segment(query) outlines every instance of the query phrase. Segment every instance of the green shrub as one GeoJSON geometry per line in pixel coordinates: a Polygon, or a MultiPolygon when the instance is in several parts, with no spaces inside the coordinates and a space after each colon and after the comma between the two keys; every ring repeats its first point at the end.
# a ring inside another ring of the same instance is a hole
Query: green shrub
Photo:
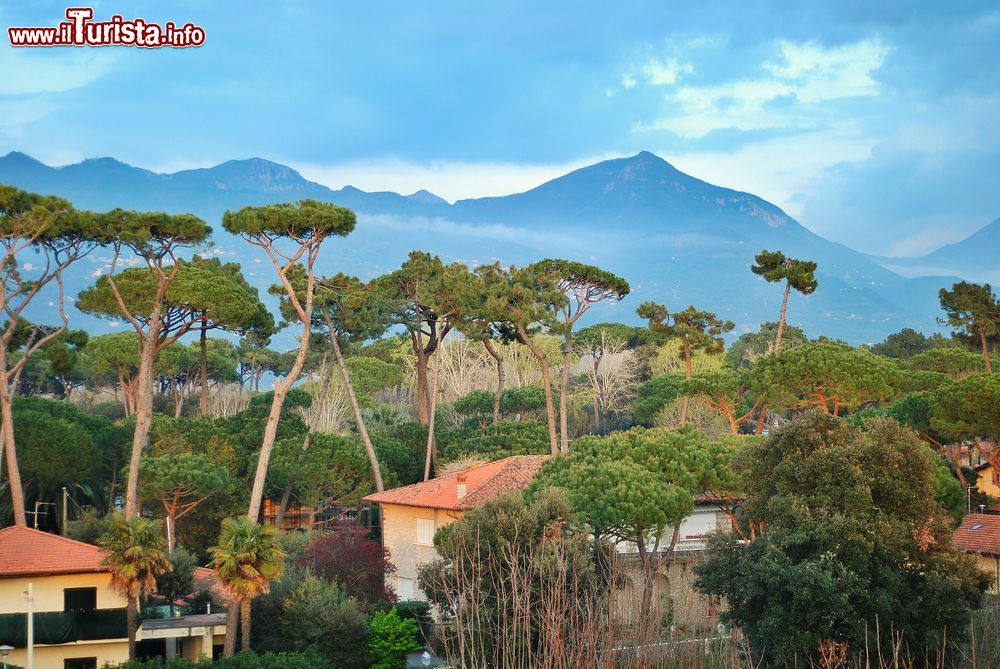
{"type": "Polygon", "coordinates": [[[407,600],[397,602],[392,606],[402,619],[412,619],[416,621],[420,630],[420,637],[429,643],[433,635],[434,623],[430,611],[430,603],[420,600],[407,600]]]}
{"type": "Polygon", "coordinates": [[[369,626],[369,635],[368,646],[372,661],[371,669],[403,669],[406,665],[406,657],[408,653],[418,650],[423,646],[417,641],[418,627],[416,620],[400,618],[395,608],[389,611],[376,613],[369,626]]]}
{"type": "Polygon", "coordinates": [[[266,653],[260,654],[252,652],[240,653],[230,658],[223,658],[215,662],[194,663],[188,660],[178,658],[166,663],[161,657],[145,660],[135,660],[115,665],[106,665],[106,669],[196,669],[209,666],[215,669],[338,669],[337,665],[330,663],[316,648],[310,648],[303,652],[293,653],[266,653]]]}
{"type": "Polygon", "coordinates": [[[534,421],[524,420],[520,421],[503,421],[475,431],[464,438],[453,441],[441,449],[443,461],[452,461],[464,455],[479,456],[490,460],[494,460],[514,455],[545,454],[549,452],[549,438],[546,426],[534,421]]]}

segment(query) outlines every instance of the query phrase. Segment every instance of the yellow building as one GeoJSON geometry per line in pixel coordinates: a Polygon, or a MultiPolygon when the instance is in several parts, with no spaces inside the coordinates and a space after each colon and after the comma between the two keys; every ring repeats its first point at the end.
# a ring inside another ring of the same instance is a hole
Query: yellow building
{"type": "Polygon", "coordinates": [[[432,543],[436,530],[462,517],[466,511],[479,507],[489,499],[507,492],[526,488],[548,456],[514,456],[427,481],[366,496],[364,500],[381,506],[383,544],[389,551],[396,573],[388,577],[387,585],[393,589],[400,600],[425,600],[424,595],[417,585],[418,568],[439,557],[432,543]]]}
{"type": "Polygon", "coordinates": [[[27,592],[31,590],[35,646],[33,650],[35,669],[86,669],[127,660],[126,600],[110,588],[110,574],[101,564],[104,554],[94,546],[24,527],[11,527],[0,530],[0,642],[14,647],[7,662],[28,667],[26,632],[29,605],[27,592]]]}
{"type": "Polygon", "coordinates": [[[988,462],[975,467],[975,470],[979,476],[976,486],[981,492],[994,498],[1000,498],[1000,471],[988,462]]]}
{"type": "MultiPolygon", "coordinates": [[[[14,647],[7,660],[12,664],[28,667],[27,623],[30,610],[34,630],[33,669],[92,669],[125,661],[128,657],[126,600],[110,587],[111,574],[101,563],[105,554],[95,546],[25,527],[8,527],[0,531],[0,643],[14,647]]],[[[214,614],[143,622],[136,639],[158,647],[162,640],[162,654],[169,658],[179,654],[194,660],[200,655],[211,656],[214,648],[224,642],[226,614],[214,614]]]]}
{"type": "Polygon", "coordinates": [[[952,542],[954,546],[974,556],[980,569],[990,577],[991,583],[989,591],[994,594],[1000,594],[1000,515],[986,514],[969,514],[963,520],[960,526],[953,535],[952,542]]]}

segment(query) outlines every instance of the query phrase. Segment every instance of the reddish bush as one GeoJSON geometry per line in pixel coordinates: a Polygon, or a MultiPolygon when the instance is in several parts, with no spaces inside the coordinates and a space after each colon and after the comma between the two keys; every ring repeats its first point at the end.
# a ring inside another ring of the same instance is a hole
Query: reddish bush
{"type": "Polygon", "coordinates": [[[297,563],[299,567],[309,568],[317,575],[337,583],[346,594],[355,598],[362,607],[371,610],[382,607],[396,601],[396,594],[385,582],[385,577],[397,571],[390,561],[390,552],[377,542],[371,539],[366,529],[349,522],[340,522],[330,526],[329,531],[317,535],[307,546],[297,563]]]}

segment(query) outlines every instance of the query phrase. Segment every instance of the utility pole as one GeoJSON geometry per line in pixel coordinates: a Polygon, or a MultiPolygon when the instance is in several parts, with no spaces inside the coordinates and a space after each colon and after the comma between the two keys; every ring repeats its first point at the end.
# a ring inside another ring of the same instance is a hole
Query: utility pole
{"type": "Polygon", "coordinates": [[[67,487],[63,485],[62,490],[62,535],[66,536],[67,532],[68,510],[68,494],[67,487]]]}
{"type": "Polygon", "coordinates": [[[33,656],[34,652],[34,625],[33,616],[34,612],[33,585],[30,581],[27,585],[26,600],[28,609],[27,620],[27,637],[26,641],[27,651],[27,669],[34,669],[34,660],[33,656]]]}

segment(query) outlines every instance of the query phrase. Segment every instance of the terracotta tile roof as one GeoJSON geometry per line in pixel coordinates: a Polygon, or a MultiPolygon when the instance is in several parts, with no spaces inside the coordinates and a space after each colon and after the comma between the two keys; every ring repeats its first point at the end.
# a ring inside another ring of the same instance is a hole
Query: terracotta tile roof
{"type": "Polygon", "coordinates": [[[479,507],[489,499],[507,492],[527,487],[539,469],[549,456],[522,456],[513,456],[427,481],[369,495],[363,500],[370,502],[452,510],[469,510],[479,507]],[[463,477],[466,490],[464,498],[459,498],[459,486],[463,477]]]}
{"type": "Polygon", "coordinates": [[[105,554],[95,546],[56,535],[25,527],[11,526],[0,531],[0,578],[15,576],[107,572],[107,568],[100,565],[105,554]]]}
{"type": "Polygon", "coordinates": [[[955,547],[970,552],[993,556],[1000,556],[1000,516],[988,514],[970,514],[965,517],[960,526],[953,534],[952,543],[955,547]]]}
{"type": "Polygon", "coordinates": [[[204,590],[208,590],[217,598],[223,602],[229,602],[229,593],[218,579],[216,570],[205,567],[197,567],[194,571],[192,584],[194,593],[204,590]]]}

